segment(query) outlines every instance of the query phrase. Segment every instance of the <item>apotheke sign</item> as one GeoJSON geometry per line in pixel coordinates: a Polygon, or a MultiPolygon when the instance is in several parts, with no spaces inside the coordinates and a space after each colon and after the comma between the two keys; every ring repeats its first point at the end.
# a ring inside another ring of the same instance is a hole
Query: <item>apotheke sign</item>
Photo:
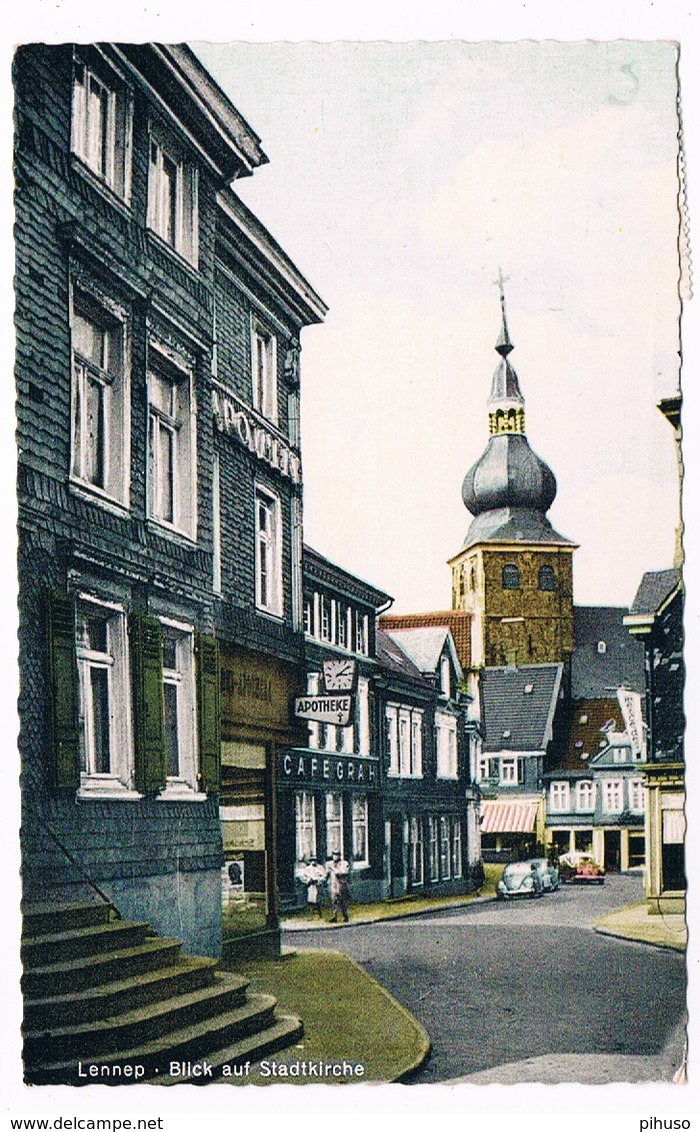
{"type": "Polygon", "coordinates": [[[301,461],[298,455],[279,437],[261,422],[250,408],[231,394],[215,387],[212,391],[212,409],[216,426],[220,431],[230,435],[256,456],[296,484],[300,484],[302,480],[301,461]]]}
{"type": "Polygon", "coordinates": [[[352,718],[354,706],[353,697],[347,693],[339,695],[308,695],[296,698],[294,704],[294,713],[296,718],[310,721],[323,722],[340,726],[347,726],[352,718]]]}

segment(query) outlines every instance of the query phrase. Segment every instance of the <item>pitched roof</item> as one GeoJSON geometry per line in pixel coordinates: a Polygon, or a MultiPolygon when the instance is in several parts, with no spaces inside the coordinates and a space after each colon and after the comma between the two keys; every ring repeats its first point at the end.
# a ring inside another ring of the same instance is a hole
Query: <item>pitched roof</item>
{"type": "Polygon", "coordinates": [[[428,682],[413,662],[391,635],[381,629],[377,629],[376,636],[376,656],[381,666],[394,675],[418,684],[428,686],[428,682]]]}
{"type": "Polygon", "coordinates": [[[630,614],[635,615],[650,615],[656,613],[659,608],[681,581],[681,571],[675,568],[665,570],[648,572],[644,574],[631,607],[630,614]]]}
{"type": "Polygon", "coordinates": [[[462,678],[462,671],[450,629],[443,625],[409,629],[387,630],[388,634],[410,658],[416,667],[424,674],[436,674],[441,656],[447,646],[453,661],[458,679],[462,678]]]}
{"type": "Polygon", "coordinates": [[[611,722],[617,732],[623,731],[625,727],[617,697],[579,699],[573,702],[569,719],[563,738],[562,753],[555,767],[550,768],[547,773],[572,772],[585,772],[592,759],[608,745],[603,727],[611,722]]]}
{"type": "Polygon", "coordinates": [[[628,612],[624,607],[576,606],[574,610],[574,649],[571,666],[571,694],[574,699],[601,698],[609,697],[611,691],[622,685],[642,693],[645,688],[643,642],[630,634],[623,621],[628,612]]]}
{"type": "Polygon", "coordinates": [[[543,751],[551,738],[552,726],[561,681],[563,666],[559,664],[541,664],[519,667],[483,668],[481,682],[483,705],[484,751],[543,751]]]}
{"type": "Polygon", "coordinates": [[[390,631],[395,630],[443,626],[449,627],[461,665],[465,669],[471,666],[471,613],[461,610],[450,610],[407,614],[383,614],[378,621],[382,628],[390,631]]]}

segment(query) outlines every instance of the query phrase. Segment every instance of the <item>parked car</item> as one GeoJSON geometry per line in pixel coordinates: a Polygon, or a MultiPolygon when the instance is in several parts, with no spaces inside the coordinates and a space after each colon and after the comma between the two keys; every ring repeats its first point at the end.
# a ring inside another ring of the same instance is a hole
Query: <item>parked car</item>
{"type": "Polygon", "coordinates": [[[534,897],[542,895],[544,890],[542,878],[539,871],[533,862],[525,861],[523,862],[512,862],[507,865],[497,885],[497,899],[506,900],[518,897],[534,897]]]}
{"type": "Polygon", "coordinates": [[[596,862],[592,854],[584,852],[570,852],[559,857],[559,865],[561,880],[565,883],[592,883],[603,884],[605,879],[605,868],[596,862]]]}
{"type": "Polygon", "coordinates": [[[541,879],[544,892],[554,892],[558,890],[560,883],[560,876],[558,867],[546,858],[536,858],[531,860],[527,863],[534,865],[541,879]]]}

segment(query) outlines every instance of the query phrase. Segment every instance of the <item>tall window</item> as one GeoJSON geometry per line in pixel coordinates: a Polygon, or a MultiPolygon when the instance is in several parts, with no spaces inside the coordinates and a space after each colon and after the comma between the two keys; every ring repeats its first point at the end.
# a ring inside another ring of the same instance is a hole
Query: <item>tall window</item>
{"type": "Polygon", "coordinates": [[[440,662],[440,689],[442,696],[449,698],[451,694],[451,667],[450,658],[446,655],[442,655],[440,662]]]}
{"type": "Polygon", "coordinates": [[[276,337],[266,330],[258,323],[254,323],[252,333],[252,366],[253,388],[253,407],[274,423],[277,423],[278,415],[276,337]]]}
{"type": "Polygon", "coordinates": [[[125,87],[114,77],[103,77],[77,59],[74,70],[71,147],[74,154],[83,161],[96,176],[122,198],[127,198],[129,189],[129,169],[131,138],[131,102],[125,87]]]}
{"type": "Polygon", "coordinates": [[[513,564],[506,564],[502,570],[502,588],[505,590],[516,590],[520,588],[520,574],[517,565],[513,564]]]}
{"type": "Polygon", "coordinates": [[[402,777],[406,777],[410,775],[411,771],[411,744],[410,713],[402,709],[399,714],[398,732],[399,738],[399,772],[402,777]]]}
{"type": "Polygon", "coordinates": [[[72,411],[72,477],[123,505],[128,503],[129,475],[129,392],[125,366],[124,324],[85,294],[75,290],[73,294],[71,326],[73,360],[72,411]]]}
{"type": "Polygon", "coordinates": [[[182,791],[192,792],[197,786],[195,690],[194,667],[194,637],[191,627],[164,622],[162,626],[164,714],[167,789],[170,793],[182,791]]]}
{"type": "Polygon", "coordinates": [[[150,148],[148,226],[178,253],[195,265],[198,258],[198,227],[197,172],[195,166],[186,160],[177,144],[164,132],[155,127],[151,134],[150,148]]]}
{"type": "Polygon", "coordinates": [[[504,785],[512,785],[521,784],[524,779],[524,760],[515,756],[506,756],[501,758],[500,763],[500,783],[504,785]]]}
{"type": "Polygon", "coordinates": [[[457,720],[453,717],[440,713],[436,713],[437,777],[442,778],[456,778],[458,773],[457,740],[457,720]]]}
{"type": "Polygon", "coordinates": [[[439,880],[439,862],[438,819],[431,815],[428,819],[429,851],[429,874],[431,882],[439,880]]]}
{"type": "Polygon", "coordinates": [[[553,812],[569,811],[570,807],[570,792],[569,783],[565,781],[563,782],[553,782],[550,787],[550,807],[553,812]]]}
{"type": "Polygon", "coordinates": [[[149,402],[149,464],[148,468],[149,516],[192,538],[196,536],[196,480],[195,423],[192,409],[191,382],[189,374],[169,364],[154,353],[148,380],[149,402]]]}
{"type": "Polygon", "coordinates": [[[399,775],[399,755],[398,732],[398,708],[394,705],[387,705],[386,712],[389,759],[389,774],[394,775],[399,775]]]}
{"type": "Polygon", "coordinates": [[[454,878],[460,878],[462,875],[463,864],[462,853],[462,838],[461,819],[458,817],[453,819],[452,826],[452,874],[454,878]]]}
{"type": "Polygon", "coordinates": [[[80,760],[82,785],[108,791],[129,786],[131,751],[129,673],[125,616],[120,608],[86,600],[78,603],[76,621],[76,646],[79,678],[80,726],[80,760]]]}
{"type": "Polygon", "coordinates": [[[639,813],[643,813],[645,809],[645,788],[643,779],[631,779],[629,782],[629,807],[632,812],[639,813]]]}
{"type": "MultiPolygon", "coordinates": [[[[386,712],[388,735],[389,763],[389,774],[404,777],[421,777],[423,772],[422,761],[423,734],[422,736],[423,716],[422,710],[395,705],[387,705],[386,712]]],[[[362,677],[357,691],[362,692],[362,677]]]]}
{"type": "Polygon", "coordinates": [[[622,779],[617,779],[607,778],[603,780],[603,809],[607,812],[620,813],[623,809],[623,783],[622,779]]]}
{"type": "Polygon", "coordinates": [[[295,816],[296,850],[297,863],[308,862],[317,852],[315,804],[314,796],[306,791],[295,794],[295,816]]]}
{"type": "Polygon", "coordinates": [[[355,867],[365,867],[369,865],[368,842],[368,805],[366,796],[355,796],[352,800],[352,826],[353,860],[355,867]]]}
{"type": "Polygon", "coordinates": [[[336,642],[339,647],[347,648],[348,642],[348,608],[343,602],[336,602],[336,642]]]}
{"type": "Polygon", "coordinates": [[[327,793],[325,797],[326,819],[326,855],[330,856],[337,851],[343,857],[343,818],[342,795],[338,793],[327,793]]]}
{"type": "Polygon", "coordinates": [[[357,611],[355,621],[355,651],[361,655],[368,655],[368,617],[357,611]]]}
{"type": "Polygon", "coordinates": [[[409,864],[411,884],[415,886],[423,884],[424,874],[423,847],[423,836],[422,821],[420,817],[411,816],[409,827],[409,864]]]}
{"type": "Polygon", "coordinates": [[[418,777],[422,777],[422,713],[414,710],[411,714],[411,765],[410,769],[412,776],[418,777]]]}
{"type": "Polygon", "coordinates": [[[441,879],[450,879],[451,875],[451,830],[449,817],[441,816],[439,820],[440,826],[440,875],[441,879]]]}
{"type": "Polygon", "coordinates": [[[580,780],[576,786],[576,809],[580,811],[591,811],[595,809],[595,783],[591,780],[580,780]]]}
{"type": "Polygon", "coordinates": [[[556,579],[554,571],[550,565],[545,565],[540,567],[538,574],[538,588],[542,591],[554,591],[556,588],[556,579]]]}
{"type": "Polygon", "coordinates": [[[256,519],[256,604],[258,608],[274,615],[281,616],[283,611],[282,559],[282,541],[280,503],[278,498],[266,489],[257,487],[255,499],[256,519]]]}

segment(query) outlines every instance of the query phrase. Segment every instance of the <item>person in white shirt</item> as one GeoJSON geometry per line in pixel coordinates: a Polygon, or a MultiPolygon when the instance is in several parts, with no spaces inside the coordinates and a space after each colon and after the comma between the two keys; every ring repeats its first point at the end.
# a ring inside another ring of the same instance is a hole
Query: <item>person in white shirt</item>
{"type": "Polygon", "coordinates": [[[321,902],[322,889],[326,879],[326,869],[317,861],[316,857],[311,857],[310,862],[301,869],[299,875],[306,886],[307,896],[307,907],[321,916],[322,915],[321,902]]]}
{"type": "Polygon", "coordinates": [[[328,869],[329,887],[333,913],[330,922],[336,922],[340,913],[346,923],[349,919],[348,911],[349,891],[349,877],[350,867],[347,861],[341,858],[341,854],[337,851],[332,854],[332,859],[328,869]]]}

